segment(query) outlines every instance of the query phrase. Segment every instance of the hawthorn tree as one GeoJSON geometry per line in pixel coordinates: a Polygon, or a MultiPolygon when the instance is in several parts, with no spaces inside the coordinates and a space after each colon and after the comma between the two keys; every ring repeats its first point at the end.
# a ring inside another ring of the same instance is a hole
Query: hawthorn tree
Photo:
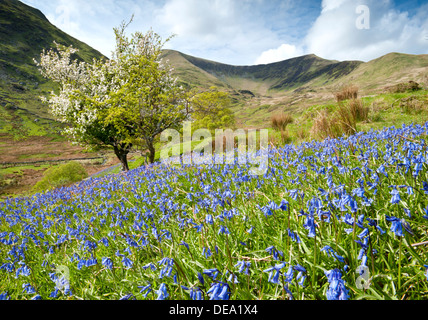
{"type": "Polygon", "coordinates": [[[122,165],[123,172],[129,170],[127,155],[136,144],[148,150],[150,163],[155,161],[155,138],[166,129],[179,127],[183,121],[187,119],[190,113],[189,92],[180,86],[172,75],[172,68],[163,62],[161,56],[162,48],[166,41],[162,41],[161,37],[151,30],[146,33],[136,32],[129,38],[124,34],[128,24],[122,23],[119,28],[114,28],[116,43],[111,59],[93,59],[91,64],[71,58],[77,49],[56,44],[56,49],[44,50],[41,55],[40,62],[35,61],[44,77],[51,79],[59,84],[59,93],[52,92],[48,98],[42,97],[50,106],[51,111],[57,120],[69,125],[64,132],[75,143],[92,148],[112,148],[122,165]]]}
{"type": "Polygon", "coordinates": [[[234,115],[230,108],[229,109],[230,101],[229,94],[225,92],[219,91],[216,87],[212,87],[208,90],[194,94],[191,99],[192,105],[192,115],[193,122],[192,126],[195,130],[201,128],[205,128],[211,131],[221,128],[233,128],[235,125],[235,120],[234,115]]]}

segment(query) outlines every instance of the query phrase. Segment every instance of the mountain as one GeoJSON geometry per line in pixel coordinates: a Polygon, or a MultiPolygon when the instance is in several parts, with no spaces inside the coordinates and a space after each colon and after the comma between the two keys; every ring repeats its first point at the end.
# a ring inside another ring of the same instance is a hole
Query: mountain
{"type": "Polygon", "coordinates": [[[45,94],[54,88],[54,84],[41,76],[33,60],[34,58],[38,59],[43,49],[48,49],[54,46],[53,41],[67,46],[72,45],[79,50],[75,58],[90,62],[94,58],[103,58],[104,56],[93,48],[63,32],[50,23],[43,13],[17,0],[0,0],[0,117],[0,133],[10,129],[18,131],[31,127],[30,131],[38,131],[34,127],[38,125],[34,121],[41,120],[48,121],[50,117],[46,107],[40,103],[39,96],[45,94]],[[12,121],[14,126],[10,127],[12,121]]]}
{"type": "Polygon", "coordinates": [[[253,126],[264,125],[269,118],[271,113],[278,111],[299,112],[314,104],[325,103],[334,99],[334,93],[344,86],[352,84],[358,86],[361,95],[368,95],[384,91],[386,87],[402,82],[413,81],[427,83],[428,55],[413,55],[397,53],[391,53],[368,62],[327,60],[312,54],[302,56],[270,64],[247,66],[235,66],[195,57],[172,50],[165,50],[163,56],[174,68],[179,79],[188,86],[206,89],[213,85],[230,92],[235,103],[233,109],[242,126],[248,125],[253,126]]]}

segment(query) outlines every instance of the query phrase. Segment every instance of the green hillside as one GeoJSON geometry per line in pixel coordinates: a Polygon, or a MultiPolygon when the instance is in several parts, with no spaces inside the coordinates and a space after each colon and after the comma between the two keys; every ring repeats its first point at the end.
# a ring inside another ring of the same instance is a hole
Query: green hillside
{"type": "Polygon", "coordinates": [[[38,58],[43,49],[53,48],[53,41],[67,46],[72,45],[80,50],[76,57],[85,61],[90,61],[94,58],[103,58],[102,54],[80,41],[63,32],[51,24],[45,16],[38,10],[24,4],[17,0],[1,0],[0,5],[0,118],[0,133],[6,133],[21,137],[46,134],[52,124],[49,120],[51,119],[46,106],[40,104],[38,97],[53,89],[53,83],[42,78],[33,60],[38,58]]]}

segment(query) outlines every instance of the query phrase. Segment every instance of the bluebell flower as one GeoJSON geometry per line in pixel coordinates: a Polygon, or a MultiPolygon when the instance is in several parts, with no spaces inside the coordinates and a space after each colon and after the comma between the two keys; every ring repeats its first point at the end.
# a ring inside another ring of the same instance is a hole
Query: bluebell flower
{"type": "Polygon", "coordinates": [[[58,297],[59,289],[57,288],[55,288],[53,292],[52,291],[50,295],[48,296],[52,298],[56,298],[58,297]]]}
{"type": "Polygon", "coordinates": [[[386,220],[392,222],[392,224],[390,230],[396,235],[400,237],[404,236],[403,229],[402,220],[396,217],[391,217],[387,215],[386,216],[386,220]]]}
{"type": "Polygon", "coordinates": [[[188,243],[187,243],[184,241],[183,241],[179,243],[179,245],[183,245],[184,246],[190,251],[190,249],[188,243]]]}
{"type": "Polygon", "coordinates": [[[308,237],[314,237],[316,236],[315,225],[314,217],[310,215],[307,215],[306,220],[303,225],[303,227],[309,231],[308,233],[308,237]]]}
{"type": "Polygon", "coordinates": [[[207,293],[210,297],[210,300],[228,300],[230,296],[229,284],[222,282],[216,282],[211,285],[211,286],[207,293]]]}
{"type": "Polygon", "coordinates": [[[120,300],[136,300],[135,296],[131,293],[129,294],[127,294],[119,299],[120,300]]]}
{"type": "Polygon", "coordinates": [[[326,271],[325,274],[329,283],[330,284],[326,294],[328,300],[348,300],[349,296],[348,294],[349,290],[345,287],[345,282],[341,279],[342,275],[339,269],[332,269],[334,270],[326,271]]]}
{"type": "Polygon", "coordinates": [[[210,248],[206,247],[204,247],[202,251],[202,255],[206,258],[210,257],[211,255],[212,257],[212,252],[211,252],[210,248]]]}
{"type": "Polygon", "coordinates": [[[191,287],[189,291],[190,298],[193,300],[203,300],[203,298],[202,291],[197,287],[191,287]]]}
{"type": "Polygon", "coordinates": [[[247,275],[249,274],[249,269],[251,266],[251,262],[242,261],[238,261],[235,265],[235,267],[239,267],[238,273],[243,273],[247,275]]]}
{"type": "Polygon", "coordinates": [[[140,293],[144,293],[143,296],[145,299],[149,293],[152,292],[151,285],[152,284],[149,284],[145,286],[138,286],[139,290],[140,288],[140,293]]]}
{"type": "Polygon", "coordinates": [[[428,205],[427,208],[424,209],[425,213],[424,217],[423,215],[422,217],[427,220],[428,220],[428,205]]]}
{"type": "Polygon", "coordinates": [[[203,286],[205,282],[203,277],[201,273],[198,272],[197,275],[199,281],[203,286]]]}
{"type": "Polygon", "coordinates": [[[230,234],[229,229],[225,226],[221,225],[219,230],[218,233],[219,234],[230,234]]]}
{"type": "Polygon", "coordinates": [[[125,268],[130,269],[128,268],[132,268],[133,264],[133,262],[128,258],[124,256],[122,259],[122,262],[125,268]]]}
{"type": "Polygon", "coordinates": [[[10,300],[10,299],[7,292],[4,292],[0,294],[0,300],[10,300]]]}
{"type": "Polygon", "coordinates": [[[239,283],[239,282],[236,275],[234,273],[230,273],[229,277],[228,277],[227,281],[232,282],[236,284],[239,283]]]}
{"type": "Polygon", "coordinates": [[[30,299],[32,300],[42,300],[42,297],[38,294],[35,295],[35,296],[30,299]]]}
{"type": "Polygon", "coordinates": [[[166,300],[164,299],[168,298],[169,294],[168,294],[166,285],[163,283],[162,283],[159,288],[160,289],[156,290],[156,294],[158,295],[157,300],[166,300]]]}
{"type": "Polygon", "coordinates": [[[29,276],[31,271],[30,272],[30,268],[23,262],[19,262],[19,264],[22,266],[17,269],[15,274],[15,278],[18,278],[19,276],[20,275],[25,276],[29,276]]]}
{"type": "Polygon", "coordinates": [[[400,197],[399,191],[397,189],[393,189],[390,193],[392,196],[391,200],[389,201],[393,204],[396,204],[400,202],[401,198],[400,197]]]}
{"type": "Polygon", "coordinates": [[[110,258],[106,257],[103,257],[102,260],[102,265],[111,270],[113,267],[113,262],[110,258]]]}
{"type": "Polygon", "coordinates": [[[203,270],[203,274],[205,274],[210,277],[214,280],[215,280],[217,276],[220,272],[215,268],[211,269],[207,269],[203,270]]]}
{"type": "Polygon", "coordinates": [[[206,220],[205,218],[206,223],[213,225],[212,224],[214,223],[213,218],[211,214],[207,214],[209,215],[206,215],[206,220]]]}
{"type": "Polygon", "coordinates": [[[425,182],[424,180],[423,184],[423,188],[420,190],[423,190],[425,194],[428,194],[428,182],[425,182]]]}
{"type": "Polygon", "coordinates": [[[273,257],[275,260],[279,260],[279,256],[283,257],[283,252],[279,250],[278,250],[273,246],[269,246],[269,247],[265,249],[265,251],[273,255],[273,257]]]}
{"type": "Polygon", "coordinates": [[[339,261],[343,263],[345,263],[345,262],[344,258],[336,253],[330,246],[326,245],[320,250],[322,251],[326,251],[326,252],[329,257],[332,256],[338,260],[339,261]]]}
{"type": "Polygon", "coordinates": [[[280,269],[281,270],[287,264],[284,262],[281,263],[267,269],[263,270],[263,272],[269,272],[269,275],[268,282],[273,282],[271,283],[279,284],[280,269]]]}
{"type": "Polygon", "coordinates": [[[28,293],[29,294],[33,294],[37,292],[34,287],[30,285],[32,284],[27,283],[22,285],[23,291],[24,292],[28,293]]]}
{"type": "Polygon", "coordinates": [[[424,265],[425,269],[425,274],[427,278],[427,282],[428,280],[428,265],[424,265]]]}
{"type": "Polygon", "coordinates": [[[281,210],[286,211],[288,207],[289,204],[288,201],[287,201],[284,199],[283,199],[280,204],[279,207],[281,210]]]}
{"type": "Polygon", "coordinates": [[[157,270],[157,268],[153,263],[149,263],[143,266],[144,271],[145,270],[147,270],[149,268],[153,271],[157,270]]]}
{"type": "Polygon", "coordinates": [[[288,283],[286,283],[284,287],[284,288],[287,293],[289,297],[289,300],[293,300],[294,298],[293,294],[292,293],[289,289],[288,285],[290,284],[288,283]]]}

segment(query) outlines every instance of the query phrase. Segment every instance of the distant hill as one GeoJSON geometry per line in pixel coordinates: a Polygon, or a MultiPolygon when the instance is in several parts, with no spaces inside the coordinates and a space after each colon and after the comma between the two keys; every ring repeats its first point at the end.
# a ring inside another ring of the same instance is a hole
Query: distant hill
{"type": "Polygon", "coordinates": [[[94,58],[100,58],[105,57],[93,48],[63,32],[50,23],[43,13],[17,0],[0,0],[0,116],[4,122],[0,121],[0,133],[8,124],[3,118],[12,119],[15,125],[15,129],[24,128],[31,121],[50,118],[47,108],[40,103],[39,96],[51,90],[54,86],[53,82],[48,81],[41,76],[33,60],[34,58],[38,59],[42,50],[53,47],[53,41],[67,46],[72,45],[79,50],[75,57],[85,61],[90,61],[94,58]]]}
{"type": "Polygon", "coordinates": [[[396,53],[391,53],[368,62],[356,61],[345,61],[327,60],[312,54],[302,56],[270,64],[246,66],[235,66],[199,58],[172,50],[165,50],[164,55],[176,69],[176,73],[182,81],[194,86],[204,87],[215,84],[219,86],[237,90],[249,90],[262,95],[280,92],[292,91],[303,87],[312,88],[340,85],[350,82],[360,84],[362,88],[380,88],[391,82],[396,82],[421,79],[428,70],[428,55],[412,55],[396,53]]]}
{"type": "Polygon", "coordinates": [[[391,53],[368,62],[356,61],[343,61],[327,60],[312,54],[294,58],[270,64],[247,66],[235,66],[195,57],[172,50],[164,50],[164,58],[175,68],[175,73],[181,81],[191,87],[206,89],[213,85],[230,92],[234,102],[233,109],[240,126],[260,126],[266,124],[272,113],[279,111],[287,111],[292,113],[301,112],[310,105],[325,103],[334,99],[334,93],[344,86],[352,84],[358,86],[361,95],[368,95],[383,92],[385,88],[401,82],[414,81],[421,83],[425,87],[428,83],[428,55],[413,55],[397,53],[391,53]]]}

